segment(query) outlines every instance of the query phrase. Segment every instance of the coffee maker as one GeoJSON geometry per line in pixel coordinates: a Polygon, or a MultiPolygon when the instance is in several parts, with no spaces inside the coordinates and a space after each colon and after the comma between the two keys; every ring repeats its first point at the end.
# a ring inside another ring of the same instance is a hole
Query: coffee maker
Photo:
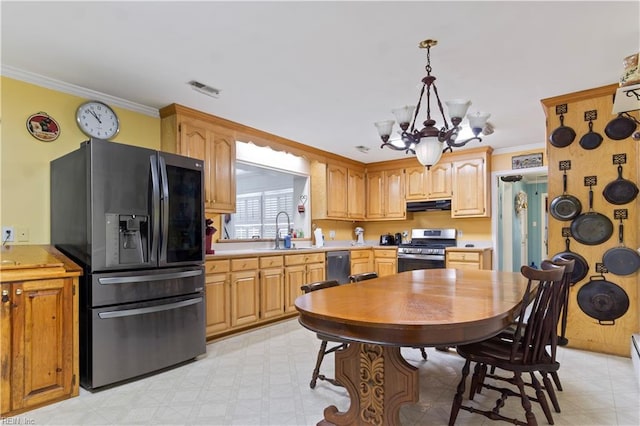
{"type": "Polygon", "coordinates": [[[364,233],[364,229],[361,227],[356,227],[354,231],[357,239],[356,244],[361,246],[365,244],[363,235],[364,233]]]}

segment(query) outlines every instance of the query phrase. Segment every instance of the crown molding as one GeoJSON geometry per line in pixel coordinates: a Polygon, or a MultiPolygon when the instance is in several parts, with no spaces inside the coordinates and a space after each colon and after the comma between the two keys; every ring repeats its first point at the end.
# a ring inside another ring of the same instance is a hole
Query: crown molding
{"type": "Polygon", "coordinates": [[[113,106],[116,106],[156,118],[160,117],[158,109],[126,100],[103,93],[34,73],[5,65],[0,68],[1,75],[19,80],[46,88],[88,99],[92,99],[101,101],[113,106]]]}
{"type": "Polygon", "coordinates": [[[544,152],[546,151],[546,147],[545,143],[535,143],[531,144],[527,144],[511,147],[501,148],[494,149],[492,155],[508,154],[508,153],[524,151],[535,150],[541,150],[544,152]]]}

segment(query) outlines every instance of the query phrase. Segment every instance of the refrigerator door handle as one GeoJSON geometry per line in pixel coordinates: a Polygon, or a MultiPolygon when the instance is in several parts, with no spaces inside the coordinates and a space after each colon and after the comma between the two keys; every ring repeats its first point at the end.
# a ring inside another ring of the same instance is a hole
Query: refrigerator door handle
{"type": "Polygon", "coordinates": [[[194,277],[202,275],[202,270],[196,270],[192,271],[186,271],[161,274],[141,275],[134,276],[112,277],[107,278],[107,277],[98,278],[98,282],[103,285],[132,283],[156,281],[160,280],[177,279],[190,277],[194,277]]]}
{"type": "Polygon", "coordinates": [[[158,245],[159,241],[160,213],[158,208],[160,201],[160,185],[158,173],[158,168],[157,155],[155,154],[150,156],[150,165],[152,185],[151,191],[152,205],[151,213],[152,212],[152,234],[151,241],[150,260],[153,264],[157,262],[158,245]]]}
{"type": "Polygon", "coordinates": [[[200,303],[203,301],[203,297],[198,297],[179,302],[171,303],[152,307],[131,309],[116,311],[101,312],[97,315],[102,319],[117,318],[158,312],[176,309],[200,303]]]}
{"type": "Polygon", "coordinates": [[[161,191],[160,198],[160,219],[161,223],[160,238],[160,242],[159,265],[167,265],[167,248],[168,244],[167,240],[168,236],[169,218],[169,194],[168,181],[165,158],[159,155],[159,166],[161,178],[161,183],[160,187],[161,191]]]}

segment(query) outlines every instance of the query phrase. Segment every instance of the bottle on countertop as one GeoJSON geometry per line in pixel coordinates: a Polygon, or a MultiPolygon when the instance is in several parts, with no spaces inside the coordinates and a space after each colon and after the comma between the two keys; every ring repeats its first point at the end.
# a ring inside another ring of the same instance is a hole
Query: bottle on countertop
{"type": "Polygon", "coordinates": [[[284,248],[287,249],[291,248],[291,236],[290,234],[286,234],[284,238],[284,248]]]}

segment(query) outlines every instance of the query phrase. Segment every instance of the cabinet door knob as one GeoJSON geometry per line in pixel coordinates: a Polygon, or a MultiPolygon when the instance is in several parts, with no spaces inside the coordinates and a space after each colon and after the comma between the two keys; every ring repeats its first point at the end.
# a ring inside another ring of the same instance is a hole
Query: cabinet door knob
{"type": "Polygon", "coordinates": [[[6,290],[2,290],[1,295],[1,299],[2,303],[5,303],[9,301],[9,291],[5,289],[6,290]]]}
{"type": "Polygon", "coordinates": [[[23,291],[21,290],[23,289],[18,288],[15,293],[17,294],[15,295],[21,295],[23,291]]]}

